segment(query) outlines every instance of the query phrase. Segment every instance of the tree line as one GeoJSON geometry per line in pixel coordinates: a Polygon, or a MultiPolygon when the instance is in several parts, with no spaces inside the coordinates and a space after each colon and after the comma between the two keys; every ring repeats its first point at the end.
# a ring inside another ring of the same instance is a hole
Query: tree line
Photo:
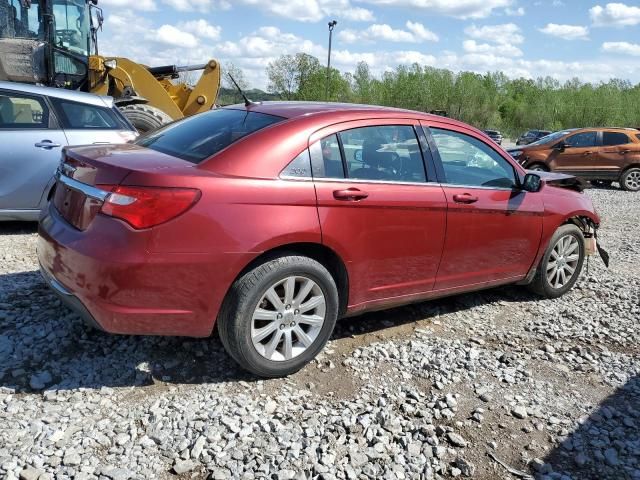
{"type": "Polygon", "coordinates": [[[501,72],[481,74],[470,72],[456,72],[417,64],[400,66],[379,76],[374,75],[365,62],[358,63],[354,73],[342,72],[334,68],[330,69],[327,93],[327,70],[316,57],[302,53],[292,55],[283,55],[267,66],[269,99],[278,98],[286,100],[333,101],[385,105],[427,112],[444,111],[449,117],[461,120],[482,129],[498,129],[512,137],[530,129],[558,130],[571,127],[604,126],[640,127],[640,86],[625,80],[615,79],[597,84],[582,82],[576,78],[563,83],[550,77],[531,79],[511,79],[501,72]]]}

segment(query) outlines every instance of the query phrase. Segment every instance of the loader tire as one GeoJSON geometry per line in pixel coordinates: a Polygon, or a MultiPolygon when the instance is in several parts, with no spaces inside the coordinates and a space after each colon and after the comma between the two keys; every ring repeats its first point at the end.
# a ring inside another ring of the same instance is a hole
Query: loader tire
{"type": "Polygon", "coordinates": [[[150,105],[144,104],[130,104],[120,107],[119,106],[121,112],[138,131],[139,133],[143,134],[154,130],[164,125],[173,121],[171,117],[161,110],[150,105]]]}

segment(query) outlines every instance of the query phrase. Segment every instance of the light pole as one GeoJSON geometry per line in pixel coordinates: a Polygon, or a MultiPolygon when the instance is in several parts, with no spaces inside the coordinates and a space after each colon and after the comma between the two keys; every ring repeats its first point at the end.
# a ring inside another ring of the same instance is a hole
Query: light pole
{"type": "Polygon", "coordinates": [[[331,53],[332,39],[332,33],[334,28],[337,24],[336,19],[328,23],[329,31],[329,45],[328,52],[327,73],[326,84],[325,99],[328,103],[329,99],[329,92],[330,70],[331,53]]]}

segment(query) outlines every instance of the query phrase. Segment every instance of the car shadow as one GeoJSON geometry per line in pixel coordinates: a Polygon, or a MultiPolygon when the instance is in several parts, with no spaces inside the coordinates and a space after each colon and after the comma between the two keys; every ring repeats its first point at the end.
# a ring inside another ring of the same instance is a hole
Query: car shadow
{"type": "Polygon", "coordinates": [[[640,376],[636,376],[630,378],[625,384],[604,400],[592,414],[586,419],[558,446],[547,455],[544,460],[555,471],[574,479],[587,480],[613,479],[620,480],[640,480],[640,376]]]}
{"type": "Polygon", "coordinates": [[[0,223],[0,235],[23,235],[25,234],[36,233],[38,228],[38,222],[32,222],[4,221],[0,223]]]}
{"type": "MultiPolygon", "coordinates": [[[[92,329],[84,324],[79,316],[63,305],[44,282],[37,271],[0,275],[0,375],[0,387],[7,387],[19,392],[35,392],[45,390],[65,390],[83,388],[142,386],[162,383],[195,384],[259,380],[238,367],[224,350],[216,332],[210,338],[198,339],[173,337],[113,335],[92,329]]],[[[332,336],[333,340],[366,334],[460,310],[494,302],[535,300],[535,296],[522,287],[507,287],[472,293],[365,314],[340,320],[332,336]]]]}

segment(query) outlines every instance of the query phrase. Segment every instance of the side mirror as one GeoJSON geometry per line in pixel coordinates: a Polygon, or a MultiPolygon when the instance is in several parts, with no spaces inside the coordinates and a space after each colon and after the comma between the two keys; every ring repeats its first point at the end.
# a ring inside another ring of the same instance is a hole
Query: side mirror
{"type": "Polygon", "coordinates": [[[534,193],[540,191],[542,184],[542,179],[538,174],[534,173],[527,173],[524,178],[521,185],[522,190],[529,192],[533,192],[534,193]]]}
{"type": "Polygon", "coordinates": [[[558,150],[561,152],[565,151],[568,145],[563,142],[560,142],[554,146],[554,149],[558,150]]]}

